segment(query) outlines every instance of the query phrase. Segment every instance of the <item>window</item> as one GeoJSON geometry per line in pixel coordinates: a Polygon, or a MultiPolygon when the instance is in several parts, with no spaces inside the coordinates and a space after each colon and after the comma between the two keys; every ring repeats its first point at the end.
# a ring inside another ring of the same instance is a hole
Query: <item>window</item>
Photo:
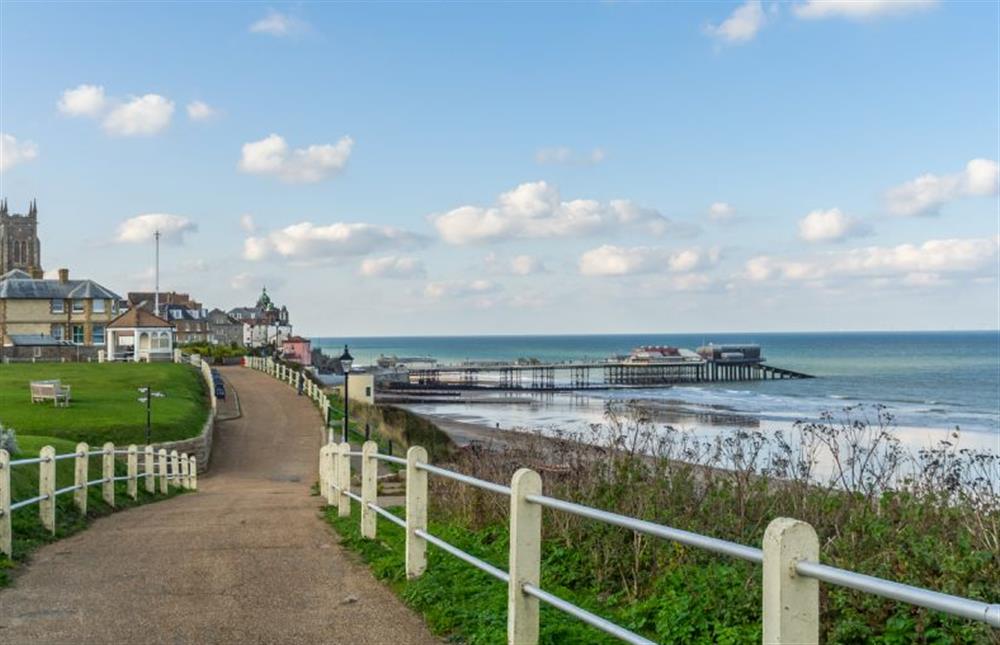
{"type": "Polygon", "coordinates": [[[152,343],[152,349],[166,350],[170,350],[170,336],[169,332],[159,332],[153,336],[152,343]]]}
{"type": "Polygon", "coordinates": [[[33,357],[37,359],[42,357],[42,348],[37,346],[33,348],[33,357]]]}
{"type": "Polygon", "coordinates": [[[64,329],[62,325],[51,325],[51,336],[55,339],[61,341],[64,339],[64,329]]]}
{"type": "Polygon", "coordinates": [[[371,388],[370,386],[366,386],[365,389],[365,396],[366,398],[370,398],[371,396],[371,388]]]}
{"type": "Polygon", "coordinates": [[[83,313],[85,309],[85,301],[82,299],[74,299],[72,305],[72,309],[73,313],[83,313]]]}
{"type": "Polygon", "coordinates": [[[97,345],[105,345],[105,325],[94,325],[92,329],[92,344],[97,345]]]}
{"type": "Polygon", "coordinates": [[[74,344],[81,345],[84,343],[84,325],[72,325],[72,341],[74,344]]]}
{"type": "Polygon", "coordinates": [[[92,301],[92,313],[105,313],[105,300],[101,299],[96,299],[92,301]]]}
{"type": "Polygon", "coordinates": [[[64,305],[64,301],[61,299],[52,299],[50,305],[50,309],[51,313],[56,314],[61,314],[65,312],[64,305]]]}

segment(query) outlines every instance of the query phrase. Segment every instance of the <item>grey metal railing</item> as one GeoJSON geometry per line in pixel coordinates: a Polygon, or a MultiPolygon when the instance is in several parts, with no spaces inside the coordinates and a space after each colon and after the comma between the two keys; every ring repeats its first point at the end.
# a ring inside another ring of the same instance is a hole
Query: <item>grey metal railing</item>
{"type": "Polygon", "coordinates": [[[537,601],[547,604],[627,643],[651,645],[651,640],[584,609],[541,588],[539,583],[541,510],[545,508],[570,514],[764,566],[764,642],[817,642],[819,638],[819,606],[818,585],[820,581],[1000,627],[1000,604],[993,604],[916,587],[821,564],[815,532],[808,524],[781,518],[769,525],[762,548],[752,547],[563,500],[541,494],[541,478],[527,468],[515,474],[510,487],[428,464],[424,449],[412,447],[406,459],[378,453],[376,443],[367,441],[361,451],[351,450],[349,444],[329,444],[320,450],[320,484],[329,505],[338,505],[340,516],[350,515],[350,501],[357,501],[362,507],[361,527],[364,538],[375,538],[376,515],[406,530],[407,575],[410,579],[421,575],[426,567],[425,548],[429,544],[507,584],[512,586],[508,641],[520,643],[536,643],[538,631],[537,601]],[[429,533],[426,524],[428,495],[427,474],[433,474],[511,498],[511,568],[527,555],[529,573],[511,574],[429,533]],[[375,485],[378,460],[407,465],[406,518],[401,518],[377,504],[375,485]],[[350,491],[351,457],[361,457],[362,494],[350,491]],[[517,602],[519,596],[536,603],[517,602]]]}

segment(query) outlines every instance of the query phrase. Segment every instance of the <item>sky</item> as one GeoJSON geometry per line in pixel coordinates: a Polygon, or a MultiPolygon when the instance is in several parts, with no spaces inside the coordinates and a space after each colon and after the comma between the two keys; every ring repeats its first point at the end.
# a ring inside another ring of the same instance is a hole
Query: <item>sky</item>
{"type": "Polygon", "coordinates": [[[94,279],[120,294],[153,288],[153,230],[162,231],[161,289],[187,292],[210,308],[251,305],[265,285],[275,301],[288,307],[296,333],[323,336],[559,333],[1000,329],[998,165],[1000,142],[1000,7],[997,2],[861,1],[602,3],[22,3],[5,0],[0,9],[0,194],[18,214],[37,198],[44,270],[94,279]]]}

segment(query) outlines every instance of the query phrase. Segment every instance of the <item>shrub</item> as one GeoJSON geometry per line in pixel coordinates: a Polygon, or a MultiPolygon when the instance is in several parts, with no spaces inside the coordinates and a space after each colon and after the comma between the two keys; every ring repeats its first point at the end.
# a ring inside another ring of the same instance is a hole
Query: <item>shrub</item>
{"type": "Polygon", "coordinates": [[[0,423],[0,449],[6,450],[12,456],[19,452],[15,429],[4,427],[2,423],[0,423]]]}

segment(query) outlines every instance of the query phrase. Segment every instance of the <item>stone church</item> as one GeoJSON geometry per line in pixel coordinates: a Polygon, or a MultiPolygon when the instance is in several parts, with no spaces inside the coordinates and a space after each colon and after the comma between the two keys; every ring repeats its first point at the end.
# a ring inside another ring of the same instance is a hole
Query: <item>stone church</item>
{"type": "Polygon", "coordinates": [[[27,215],[9,213],[6,198],[0,204],[0,276],[16,268],[39,277],[42,271],[40,249],[40,243],[37,232],[37,201],[32,199],[27,215]]]}

